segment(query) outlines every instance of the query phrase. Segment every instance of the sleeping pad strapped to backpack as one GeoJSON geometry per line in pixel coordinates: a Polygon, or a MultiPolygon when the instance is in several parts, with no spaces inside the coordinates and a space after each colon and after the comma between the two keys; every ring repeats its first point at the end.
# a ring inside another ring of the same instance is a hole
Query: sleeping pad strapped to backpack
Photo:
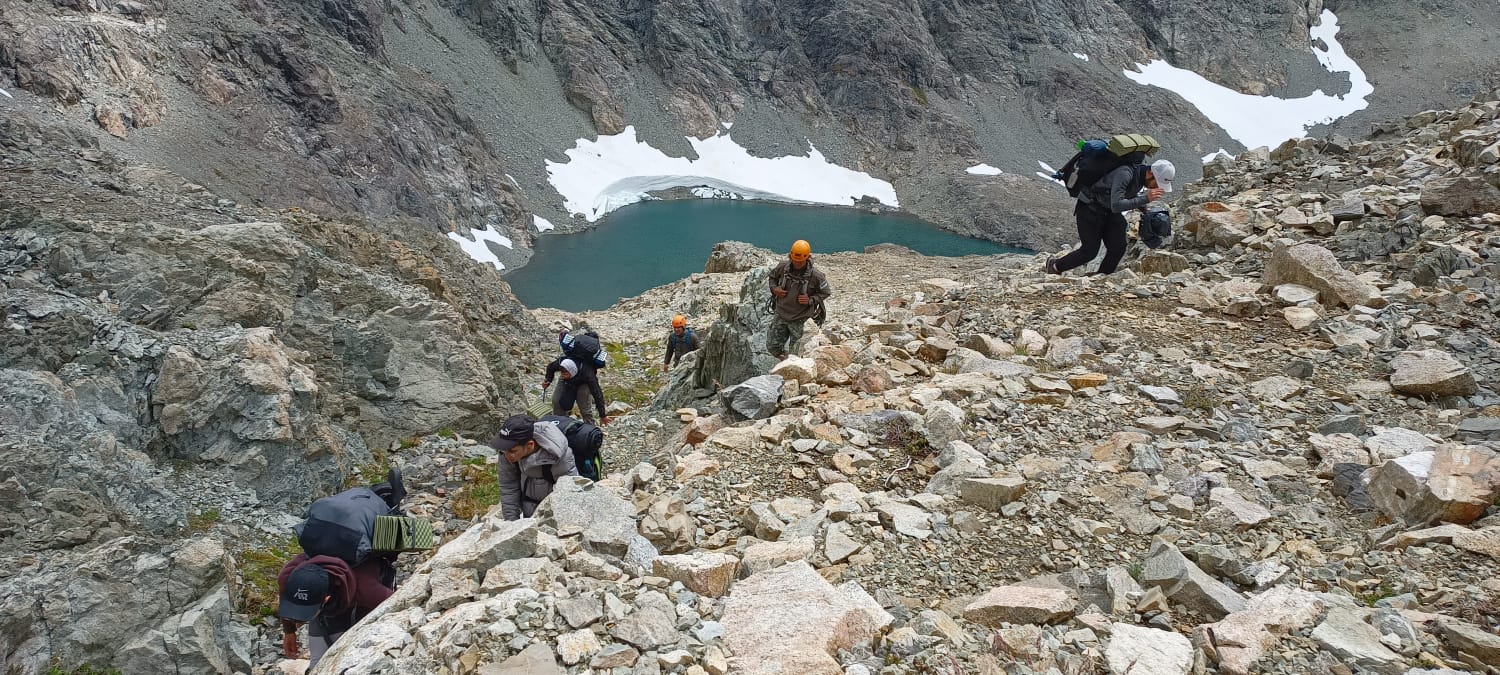
{"type": "Polygon", "coordinates": [[[602,456],[600,452],[604,439],[604,433],[598,426],[566,416],[554,415],[540,417],[538,421],[556,423],[567,439],[574,456],[576,466],[580,476],[598,481],[602,475],[602,456]]]}
{"type": "Polygon", "coordinates": [[[1078,142],[1078,152],[1052,177],[1063,182],[1071,196],[1075,197],[1121,166],[1141,163],[1162,147],[1153,137],[1140,134],[1120,134],[1105,140],[1088,140],[1078,142]]]}

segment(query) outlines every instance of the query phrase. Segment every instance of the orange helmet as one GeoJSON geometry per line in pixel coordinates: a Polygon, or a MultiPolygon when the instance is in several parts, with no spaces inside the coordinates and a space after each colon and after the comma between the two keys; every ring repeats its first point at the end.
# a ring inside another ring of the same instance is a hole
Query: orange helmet
{"type": "Polygon", "coordinates": [[[685,327],[686,321],[684,315],[675,315],[671,321],[671,325],[675,328],[681,327],[685,327]]]}
{"type": "Polygon", "coordinates": [[[795,261],[803,261],[809,259],[811,252],[811,248],[809,243],[805,240],[798,240],[793,243],[790,252],[790,258],[795,261]]]}

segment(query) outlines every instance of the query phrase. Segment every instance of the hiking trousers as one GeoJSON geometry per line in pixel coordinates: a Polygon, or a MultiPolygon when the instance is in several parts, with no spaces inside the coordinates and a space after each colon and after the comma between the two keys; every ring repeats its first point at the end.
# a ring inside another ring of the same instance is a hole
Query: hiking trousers
{"type": "Polygon", "coordinates": [[[778,358],[785,357],[803,336],[806,319],[791,321],[786,321],[773,316],[773,321],[768,331],[766,348],[769,353],[778,358]]]}
{"type": "Polygon", "coordinates": [[[308,641],[310,656],[308,670],[311,671],[331,647],[336,640],[344,634],[338,633],[330,635],[315,635],[310,633],[308,637],[308,641]]]}
{"type": "Polygon", "coordinates": [[[590,388],[586,386],[571,386],[565,381],[556,385],[553,392],[552,403],[552,415],[574,416],[571,409],[576,402],[581,418],[588,423],[597,425],[595,414],[595,409],[590,388]]]}
{"type": "Polygon", "coordinates": [[[1106,250],[1098,269],[1099,274],[1109,274],[1115,271],[1126,250],[1128,225],[1122,214],[1097,210],[1080,201],[1075,206],[1074,214],[1081,246],[1056,260],[1056,269],[1061,272],[1080,267],[1092,261],[1098,254],[1101,242],[1106,250]]]}

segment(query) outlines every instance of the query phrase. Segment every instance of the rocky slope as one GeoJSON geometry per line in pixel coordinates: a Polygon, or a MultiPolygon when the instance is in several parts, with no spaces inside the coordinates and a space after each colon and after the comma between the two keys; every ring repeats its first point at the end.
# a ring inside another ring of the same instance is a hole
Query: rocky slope
{"type": "Polygon", "coordinates": [[[411,217],[438,231],[497,228],[518,246],[496,252],[511,266],[529,256],[531,211],[570,228],[543,168],[579,139],[637,126],[641,137],[670,152],[686,153],[683,135],[705,136],[733,121],[736,139],[762,154],[802,153],[810,139],[832,159],[894,182],[908,210],[953,229],[1035,249],[1060,244],[1071,235],[1067,201],[1032,176],[1036,160],[1062,161],[1073,138],[1111,130],[1140,129],[1168,139],[1167,154],[1191,173],[1204,153],[1237,146],[1174,94],[1129,83],[1119,72],[1149,58],[1164,58],[1243,92],[1292,96],[1349,87],[1318,67],[1307,48],[1307,24],[1326,6],[1340,13],[1346,44],[1377,86],[1368,111],[1344,123],[1361,134],[1369,121],[1454,102],[1485,88],[1497,68],[1493,37],[1500,28],[1500,9],[1480,0],[1441,3],[1296,1],[1165,3],[1119,0],[1088,4],[1043,0],[1020,4],[928,0],[587,2],[563,0],[326,1],[3,0],[0,4],[0,85],[16,97],[0,99],[7,114],[59,122],[135,163],[164,167],[241,202],[371,218],[411,217]],[[1011,173],[995,178],[966,175],[962,169],[984,160],[1011,173]]]}
{"type": "MultiPolygon", "coordinates": [[[[830,321],[806,340],[797,355],[742,383],[717,376],[761,367],[763,252],[725,245],[704,274],[585,318],[607,334],[651,336],[666,317],[744,285],[739,297],[689,310],[710,335],[690,366],[675,371],[654,408],[624,416],[609,438],[612,475],[598,484],[562,482],[534,519],[505,523],[492,511],[421,564],[389,603],[340,642],[319,672],[468,673],[1190,673],[1494,673],[1500,655],[1500,344],[1493,329],[1500,303],[1500,91],[1460,110],[1420,113],[1366,141],[1314,140],[1215,162],[1184,197],[1188,216],[1171,250],[1132,253],[1129,270],[1106,277],[1042,275],[1039,257],[928,259],[898,249],[818,258],[836,290],[830,321]]],[[[456,443],[473,456],[494,456],[479,445],[456,443]]]]}
{"type": "Polygon", "coordinates": [[[248,672],[255,662],[235,563],[246,550],[284,539],[298,509],[349,482],[376,481],[389,449],[422,432],[485,430],[519,399],[514,367],[537,349],[540,333],[492,269],[478,268],[439,234],[401,225],[330,221],[301,212],[245,208],[171,173],[126,162],[83,135],[8,117],[0,124],[0,257],[0,484],[6,506],[0,517],[3,661],[7,672],[33,673],[95,664],[135,672],[248,672]]]}

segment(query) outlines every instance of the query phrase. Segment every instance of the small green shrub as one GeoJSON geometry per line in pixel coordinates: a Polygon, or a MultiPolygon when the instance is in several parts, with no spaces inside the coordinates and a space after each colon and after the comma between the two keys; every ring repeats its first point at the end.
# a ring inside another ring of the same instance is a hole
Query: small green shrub
{"type": "Polygon", "coordinates": [[[302,551],[295,537],[289,535],[283,539],[275,539],[231,552],[240,578],[239,588],[240,604],[246,613],[260,617],[267,617],[275,614],[279,598],[277,576],[283,566],[302,551]]]}
{"type": "Polygon", "coordinates": [[[1218,393],[1199,385],[1194,385],[1183,393],[1182,399],[1185,407],[1203,410],[1211,410],[1222,404],[1222,398],[1218,393]]]}
{"type": "Polygon", "coordinates": [[[47,675],[122,675],[122,671],[110,668],[99,668],[89,665],[83,665],[70,669],[63,666],[59,665],[60,661],[55,656],[47,671],[47,675]]]}
{"type": "Polygon", "coordinates": [[[194,535],[203,533],[209,531],[216,524],[221,521],[222,517],[219,509],[210,509],[194,513],[188,515],[185,533],[189,535],[194,535]]]}
{"type": "MultiPolygon", "coordinates": [[[[383,450],[374,450],[370,462],[359,465],[346,474],[344,483],[346,488],[372,484],[384,480],[392,466],[391,459],[389,453],[383,450]]],[[[418,439],[408,439],[400,444],[403,449],[417,445],[418,439]],[[407,445],[408,441],[411,445],[407,445]]]]}
{"type": "Polygon", "coordinates": [[[451,507],[455,517],[466,520],[485,513],[491,507],[499,503],[500,495],[497,470],[490,467],[482,460],[477,464],[465,463],[461,470],[461,477],[467,484],[454,496],[451,507]]]}

